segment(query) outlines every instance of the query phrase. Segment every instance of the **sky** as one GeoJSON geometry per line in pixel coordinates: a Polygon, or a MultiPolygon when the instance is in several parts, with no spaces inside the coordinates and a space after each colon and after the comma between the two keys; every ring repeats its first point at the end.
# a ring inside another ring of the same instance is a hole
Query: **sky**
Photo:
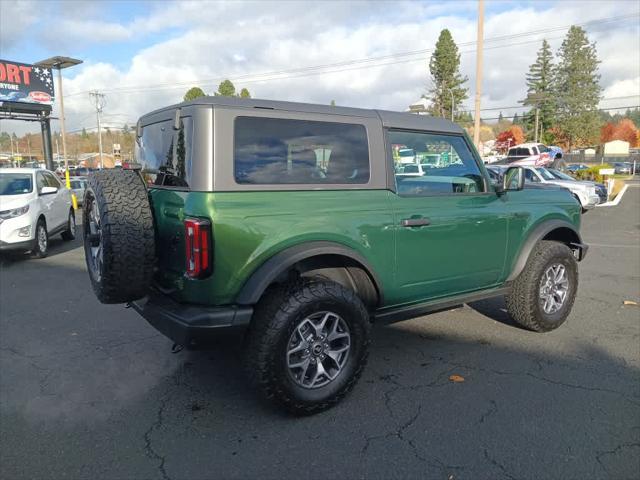
{"type": "MultiPolygon", "coordinates": [[[[244,86],[257,98],[329,104],[333,100],[339,105],[404,111],[430,89],[428,61],[440,31],[448,27],[461,52],[461,72],[468,77],[469,97],[462,107],[472,111],[475,92],[477,1],[265,1],[70,1],[0,0],[0,59],[30,63],[58,54],[83,59],[83,64],[63,71],[67,131],[96,128],[95,110],[88,92],[95,89],[105,94],[103,124],[115,127],[134,124],[139,116],[157,108],[179,102],[188,88],[198,86],[211,95],[224,78],[232,79],[238,90],[244,86]]],[[[640,106],[640,0],[599,1],[485,1],[484,50],[484,74],[481,99],[482,117],[488,119],[523,111],[519,104],[526,92],[525,75],[544,39],[548,40],[556,53],[570,25],[582,25],[599,52],[603,108],[640,106]]],[[[0,130],[12,132],[39,131],[38,124],[0,120],[0,130]]]]}

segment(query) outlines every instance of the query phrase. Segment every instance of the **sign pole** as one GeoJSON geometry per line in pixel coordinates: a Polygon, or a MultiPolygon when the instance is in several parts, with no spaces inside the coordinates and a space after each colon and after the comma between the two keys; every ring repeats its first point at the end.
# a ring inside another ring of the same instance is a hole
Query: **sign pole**
{"type": "MultiPolygon", "coordinates": [[[[60,119],[63,153],[65,169],[65,174],[66,188],[69,189],[71,188],[70,181],[69,168],[66,147],[66,136],[63,92],[61,69],[60,67],[57,67],[58,73],[58,82],[60,105],[60,119]]],[[[72,195],[73,208],[77,211],[77,200],[75,196],[76,195],[72,195]]]]}

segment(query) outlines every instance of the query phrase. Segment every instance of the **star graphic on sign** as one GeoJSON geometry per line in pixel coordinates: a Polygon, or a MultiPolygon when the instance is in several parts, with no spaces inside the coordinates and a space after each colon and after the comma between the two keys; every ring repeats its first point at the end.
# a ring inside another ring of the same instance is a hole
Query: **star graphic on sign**
{"type": "Polygon", "coordinates": [[[40,69],[39,67],[35,67],[34,70],[34,71],[36,74],[36,75],[40,73],[40,69]]]}

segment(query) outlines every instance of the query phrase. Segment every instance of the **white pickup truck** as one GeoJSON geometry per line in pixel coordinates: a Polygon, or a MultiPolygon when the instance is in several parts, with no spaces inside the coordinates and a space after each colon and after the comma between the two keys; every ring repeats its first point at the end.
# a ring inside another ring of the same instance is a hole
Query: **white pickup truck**
{"type": "Polygon", "coordinates": [[[561,158],[561,153],[553,150],[541,143],[524,143],[510,148],[506,158],[500,163],[515,166],[521,166],[544,167],[551,166],[557,158],[561,158]]]}

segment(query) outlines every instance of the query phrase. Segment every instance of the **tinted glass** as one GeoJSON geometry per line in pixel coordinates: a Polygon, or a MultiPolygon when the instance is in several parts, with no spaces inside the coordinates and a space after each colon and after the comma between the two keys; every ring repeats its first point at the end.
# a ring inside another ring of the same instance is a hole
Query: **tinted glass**
{"type": "Polygon", "coordinates": [[[61,185],[57,178],[51,173],[47,172],[43,172],[44,177],[46,186],[55,187],[55,188],[59,188],[62,186],[61,185]]]}
{"type": "Polygon", "coordinates": [[[38,172],[36,175],[36,184],[38,192],[45,186],[47,186],[47,183],[42,172],[38,172]]]}
{"type": "MultiPolygon", "coordinates": [[[[401,158],[398,154],[400,149],[409,148],[415,152],[416,163],[428,164],[430,168],[424,168],[421,176],[408,176],[397,173],[396,178],[397,190],[400,195],[427,195],[476,193],[485,191],[484,180],[479,168],[470,150],[462,136],[442,135],[412,132],[390,131],[387,139],[392,145],[393,158],[396,166],[403,165],[405,173],[410,164],[402,164],[401,158]]],[[[401,172],[397,167],[396,172],[401,172]]]]}
{"type": "Polygon", "coordinates": [[[545,145],[541,144],[540,143],[537,147],[540,153],[545,153],[550,151],[545,145]]]}
{"type": "Polygon", "coordinates": [[[144,126],[136,147],[136,162],[142,165],[142,173],[148,184],[158,186],[187,187],[191,172],[191,147],[192,121],[191,117],[182,117],[178,131],[173,129],[173,119],[144,126]]]}
{"type": "Polygon", "coordinates": [[[0,195],[18,195],[33,192],[32,178],[32,174],[10,173],[0,173],[0,195]]]}
{"type": "Polygon", "coordinates": [[[525,181],[530,182],[540,182],[539,178],[535,175],[533,171],[528,169],[525,169],[525,181]]]}
{"type": "Polygon", "coordinates": [[[338,123],[256,117],[238,117],[235,122],[234,171],[236,182],[242,184],[366,184],[369,180],[369,159],[366,129],[361,125],[338,123]]]}

